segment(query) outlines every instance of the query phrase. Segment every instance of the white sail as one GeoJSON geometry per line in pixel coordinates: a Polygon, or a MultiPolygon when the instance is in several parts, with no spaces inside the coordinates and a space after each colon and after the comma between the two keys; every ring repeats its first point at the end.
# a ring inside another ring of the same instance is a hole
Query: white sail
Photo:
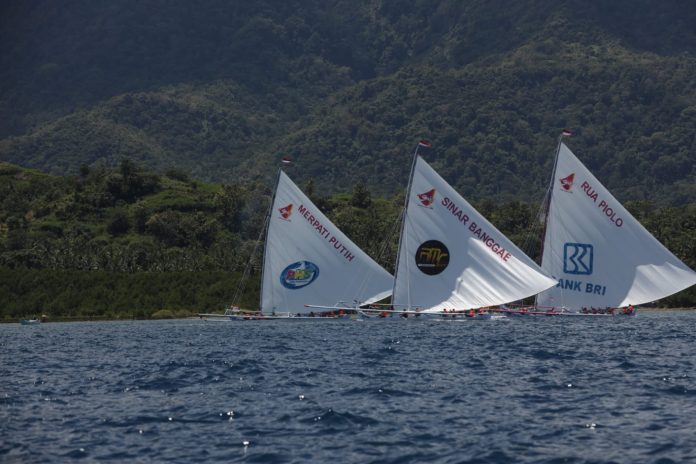
{"type": "Polygon", "coordinates": [[[582,164],[566,146],[561,142],[552,186],[541,268],[560,281],[557,286],[539,295],[537,303],[541,306],[566,307],[570,309],[620,307],[654,301],[696,284],[696,274],[661,244],[636,220],[582,164]]]}
{"type": "Polygon", "coordinates": [[[331,306],[336,304],[353,305],[356,300],[362,303],[374,302],[389,296],[393,285],[393,277],[360,249],[333,224],[328,219],[290,179],[285,173],[281,171],[269,220],[265,247],[261,299],[261,310],[265,313],[279,312],[306,313],[314,310],[304,304],[331,306]]]}
{"type": "Polygon", "coordinates": [[[414,169],[401,238],[394,292],[394,307],[420,308],[430,312],[454,309],[458,310],[493,306],[518,300],[535,294],[557,284],[530,259],[471,206],[421,158],[417,157],[414,169]]]}

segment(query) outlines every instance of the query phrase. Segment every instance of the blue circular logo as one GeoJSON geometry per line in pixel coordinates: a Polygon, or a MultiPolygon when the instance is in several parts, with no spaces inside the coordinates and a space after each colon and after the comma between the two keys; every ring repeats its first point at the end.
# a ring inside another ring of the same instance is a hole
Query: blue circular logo
{"type": "Polygon", "coordinates": [[[311,262],[307,261],[299,261],[289,265],[281,272],[280,279],[281,284],[286,288],[291,289],[299,289],[307,286],[317,279],[319,275],[319,270],[318,266],[311,262]]]}

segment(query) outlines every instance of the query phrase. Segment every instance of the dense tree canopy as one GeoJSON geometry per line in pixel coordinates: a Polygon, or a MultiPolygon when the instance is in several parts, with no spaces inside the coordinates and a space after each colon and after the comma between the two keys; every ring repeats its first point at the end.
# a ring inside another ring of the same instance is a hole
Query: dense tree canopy
{"type": "MultiPolygon", "coordinates": [[[[143,316],[160,309],[198,311],[218,310],[231,302],[245,269],[251,263],[251,278],[240,303],[252,308],[257,307],[261,256],[256,245],[270,200],[270,186],[254,182],[220,185],[151,174],[129,160],[112,170],[94,170],[82,176],[57,177],[0,163],[0,280],[0,319],[47,312],[55,316],[87,316],[111,314],[143,316]],[[113,185],[118,185],[117,193],[133,192],[123,197],[113,195],[113,185]]],[[[375,196],[361,183],[351,192],[326,196],[317,195],[309,184],[306,190],[318,206],[361,248],[392,273],[398,242],[399,220],[403,206],[403,194],[387,198],[375,196]]],[[[650,202],[641,201],[627,205],[640,221],[679,257],[692,267],[696,267],[696,243],[692,238],[696,225],[696,206],[661,208],[650,202]]],[[[477,209],[532,257],[538,260],[540,235],[536,218],[539,205],[517,201],[499,204],[488,200],[476,204],[477,209]]],[[[662,304],[696,305],[696,289],[691,289],[665,300],[662,304]]]]}

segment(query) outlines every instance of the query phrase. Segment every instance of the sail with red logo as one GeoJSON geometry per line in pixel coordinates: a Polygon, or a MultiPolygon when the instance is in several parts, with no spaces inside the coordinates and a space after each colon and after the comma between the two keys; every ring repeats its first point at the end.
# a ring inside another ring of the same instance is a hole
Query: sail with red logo
{"type": "Polygon", "coordinates": [[[417,154],[410,183],[399,249],[393,296],[395,308],[407,311],[421,311],[431,313],[465,310],[499,305],[534,295],[556,284],[555,280],[546,275],[535,263],[479,213],[417,154]]]}
{"type": "Polygon", "coordinates": [[[281,169],[278,179],[272,207],[267,227],[264,256],[261,298],[261,311],[267,315],[282,313],[303,314],[314,312],[319,306],[343,308],[367,304],[386,298],[392,293],[393,277],[367,254],[359,248],[324,215],[281,169]]]}
{"type": "Polygon", "coordinates": [[[561,308],[577,314],[618,314],[626,312],[617,308],[626,308],[660,299],[696,284],[696,273],[668,250],[635,219],[579,160],[560,138],[550,194],[542,260],[542,268],[559,281],[556,286],[540,294],[537,299],[538,308],[561,308]]]}

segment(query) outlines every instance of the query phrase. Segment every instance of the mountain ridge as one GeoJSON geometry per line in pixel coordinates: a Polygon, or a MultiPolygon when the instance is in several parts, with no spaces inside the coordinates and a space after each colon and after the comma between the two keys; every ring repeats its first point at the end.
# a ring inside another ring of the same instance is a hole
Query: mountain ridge
{"type": "Polygon", "coordinates": [[[77,173],[81,166],[115,166],[123,159],[133,159],[161,172],[177,167],[202,180],[222,182],[242,177],[270,178],[280,155],[291,154],[300,168],[299,182],[315,179],[316,187],[327,192],[348,191],[361,179],[378,194],[391,195],[405,188],[409,157],[417,140],[428,137],[434,144],[428,159],[466,197],[503,201],[540,199],[548,179],[555,138],[562,127],[572,127],[577,135],[568,143],[620,200],[651,200],[676,206],[696,201],[693,124],[696,119],[696,88],[691,76],[696,70],[696,16],[681,2],[616,2],[601,6],[587,0],[511,2],[507,1],[329,2],[298,0],[232,6],[220,1],[207,2],[194,12],[186,2],[124,2],[114,6],[80,1],[62,9],[49,2],[4,7],[15,21],[0,33],[1,79],[11,84],[0,91],[1,130],[0,159],[58,174],[77,173]],[[56,28],[57,20],[76,26],[67,32],[56,28]]]}

